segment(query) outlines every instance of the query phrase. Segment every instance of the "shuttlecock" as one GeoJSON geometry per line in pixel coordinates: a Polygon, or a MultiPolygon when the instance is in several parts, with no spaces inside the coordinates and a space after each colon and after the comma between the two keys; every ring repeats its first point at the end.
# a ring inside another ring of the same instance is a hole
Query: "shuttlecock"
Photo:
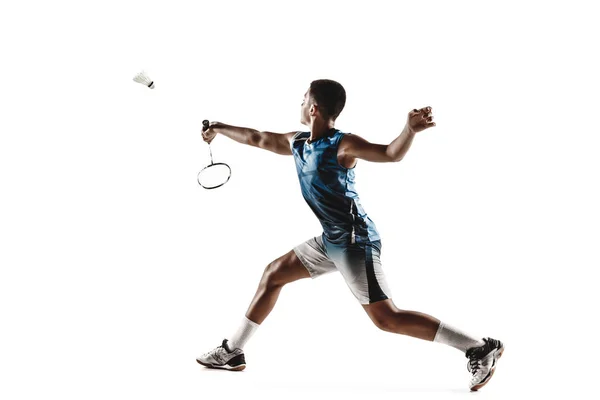
{"type": "Polygon", "coordinates": [[[144,85],[150,88],[150,89],[154,89],[155,88],[154,83],[147,74],[143,71],[139,73],[133,78],[134,81],[144,85]]]}

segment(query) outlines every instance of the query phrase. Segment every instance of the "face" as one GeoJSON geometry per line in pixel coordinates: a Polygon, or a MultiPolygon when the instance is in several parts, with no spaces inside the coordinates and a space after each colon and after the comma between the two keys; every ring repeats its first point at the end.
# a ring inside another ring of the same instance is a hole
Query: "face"
{"type": "Polygon", "coordinates": [[[304,125],[308,126],[310,123],[310,116],[311,108],[313,108],[314,107],[312,101],[309,94],[309,90],[308,89],[304,95],[303,101],[301,105],[301,118],[300,122],[304,125]]]}

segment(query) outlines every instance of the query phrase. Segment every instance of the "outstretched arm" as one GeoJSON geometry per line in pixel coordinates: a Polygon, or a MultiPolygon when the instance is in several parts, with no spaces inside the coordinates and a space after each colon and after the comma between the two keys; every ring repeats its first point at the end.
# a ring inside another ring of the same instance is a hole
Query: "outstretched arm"
{"type": "Polygon", "coordinates": [[[282,134],[273,132],[259,131],[254,129],[229,125],[218,122],[211,122],[208,129],[202,132],[203,137],[206,142],[211,143],[217,133],[228,137],[240,143],[256,147],[274,152],[283,155],[293,155],[290,146],[290,141],[296,131],[282,134]]]}
{"type": "Polygon", "coordinates": [[[435,125],[431,111],[431,107],[426,107],[419,110],[415,109],[410,112],[408,116],[407,122],[401,134],[393,141],[388,145],[377,144],[369,142],[365,139],[357,135],[347,135],[342,142],[344,153],[350,156],[372,162],[398,162],[402,159],[410,147],[414,138],[416,133],[435,125]]]}

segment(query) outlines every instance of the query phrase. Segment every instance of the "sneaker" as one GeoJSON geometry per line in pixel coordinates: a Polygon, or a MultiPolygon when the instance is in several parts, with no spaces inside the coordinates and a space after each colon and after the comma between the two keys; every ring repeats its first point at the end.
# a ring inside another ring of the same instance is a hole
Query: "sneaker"
{"type": "Polygon", "coordinates": [[[227,344],[228,340],[224,338],[222,345],[196,358],[197,362],[205,367],[223,369],[234,371],[242,371],[246,366],[244,353],[242,349],[238,348],[231,350],[227,344]]]}
{"type": "Polygon", "coordinates": [[[471,379],[470,386],[471,391],[476,391],[488,383],[492,376],[496,367],[497,361],[501,356],[504,350],[504,346],[501,341],[490,338],[483,338],[485,344],[479,347],[474,347],[467,350],[466,355],[469,360],[467,366],[468,371],[473,375],[471,379]]]}

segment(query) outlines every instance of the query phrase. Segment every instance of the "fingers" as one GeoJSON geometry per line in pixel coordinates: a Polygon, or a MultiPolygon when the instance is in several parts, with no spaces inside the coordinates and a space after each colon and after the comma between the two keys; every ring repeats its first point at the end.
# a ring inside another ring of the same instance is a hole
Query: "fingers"
{"type": "Polygon", "coordinates": [[[211,137],[210,136],[206,134],[206,131],[202,131],[202,137],[204,141],[210,144],[210,143],[214,137],[215,136],[211,137]]]}
{"type": "Polygon", "coordinates": [[[407,123],[412,126],[415,131],[420,131],[437,125],[433,122],[433,118],[434,118],[431,106],[427,106],[419,109],[414,109],[409,112],[409,119],[407,123]]]}
{"type": "MultiPolygon", "coordinates": [[[[421,115],[421,119],[426,120],[424,121],[428,124],[433,122],[433,118],[432,109],[430,106],[420,109],[419,111],[421,115]]],[[[435,126],[433,125],[427,125],[430,126],[435,126]]]]}
{"type": "Polygon", "coordinates": [[[426,106],[428,107],[419,108],[419,109],[414,108],[411,112],[413,114],[421,114],[425,115],[426,114],[430,114],[432,110],[430,106],[426,106]]]}
{"type": "Polygon", "coordinates": [[[212,135],[209,133],[210,129],[210,122],[207,120],[203,120],[202,124],[201,133],[202,137],[204,141],[210,144],[212,140],[213,140],[215,135],[212,135]]]}

